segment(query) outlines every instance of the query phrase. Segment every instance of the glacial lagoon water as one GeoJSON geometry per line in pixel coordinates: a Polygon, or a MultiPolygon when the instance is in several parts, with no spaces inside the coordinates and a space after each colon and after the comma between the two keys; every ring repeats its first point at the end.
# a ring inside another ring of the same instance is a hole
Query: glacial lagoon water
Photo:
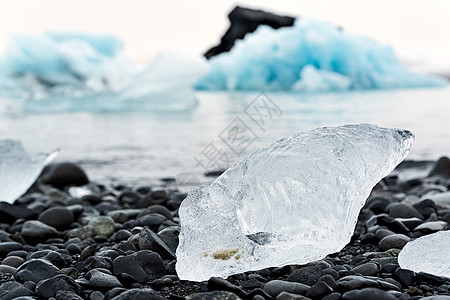
{"type": "Polygon", "coordinates": [[[81,164],[87,171],[91,179],[104,183],[120,182],[134,184],[154,183],[165,177],[177,177],[181,181],[189,183],[196,177],[201,181],[205,179],[202,175],[206,169],[215,169],[229,166],[260,147],[284,136],[321,126],[335,126],[344,124],[365,122],[387,127],[407,128],[416,134],[416,140],[413,148],[407,159],[432,160],[450,153],[450,87],[429,89],[377,90],[319,94],[270,92],[262,94],[258,92],[195,92],[199,104],[191,110],[171,112],[133,110],[125,112],[89,112],[89,104],[83,103],[81,111],[52,113],[42,109],[38,112],[23,112],[23,104],[18,100],[0,99],[0,139],[11,138],[21,140],[27,152],[49,152],[57,148],[62,149],[56,161],[73,161],[81,164]]]}

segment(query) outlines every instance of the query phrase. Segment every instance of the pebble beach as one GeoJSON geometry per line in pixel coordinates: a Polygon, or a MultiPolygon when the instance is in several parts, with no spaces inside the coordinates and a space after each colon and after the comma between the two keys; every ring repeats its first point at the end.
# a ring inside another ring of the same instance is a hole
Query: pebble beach
{"type": "MultiPolygon", "coordinates": [[[[164,178],[160,186],[129,186],[125,184],[108,185],[90,181],[86,173],[77,165],[66,163],[53,164],[45,170],[33,187],[13,204],[0,203],[0,299],[59,299],[123,300],[128,299],[248,299],[253,300],[362,299],[424,299],[441,300],[450,299],[450,279],[421,272],[417,273],[400,268],[397,257],[401,249],[410,241],[438,231],[447,230],[450,219],[450,159],[442,158],[432,164],[432,168],[427,175],[413,178],[402,176],[405,168],[411,171],[423,165],[419,162],[404,162],[393,174],[386,177],[375,186],[359,216],[352,239],[343,250],[306,265],[292,265],[233,275],[226,279],[215,277],[203,282],[182,281],[178,278],[175,269],[180,222],[177,211],[186,194],[175,187],[171,178],[164,178]]],[[[212,172],[217,176],[221,172],[212,172]]]]}

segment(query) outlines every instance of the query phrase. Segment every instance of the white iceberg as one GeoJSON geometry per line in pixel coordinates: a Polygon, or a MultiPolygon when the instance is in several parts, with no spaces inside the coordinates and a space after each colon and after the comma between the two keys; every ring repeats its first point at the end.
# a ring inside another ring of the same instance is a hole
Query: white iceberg
{"type": "Polygon", "coordinates": [[[337,27],[327,23],[310,19],[302,18],[297,20],[293,27],[283,27],[275,30],[267,26],[261,26],[253,33],[246,35],[244,40],[237,41],[233,49],[229,52],[223,53],[210,59],[210,69],[207,75],[197,82],[196,87],[202,90],[304,90],[317,92],[356,89],[430,87],[447,85],[446,79],[415,73],[407,70],[396,56],[391,48],[368,38],[355,35],[342,30],[337,27]],[[311,67],[315,68],[317,72],[311,72],[311,67]]]}
{"type": "Polygon", "coordinates": [[[350,240],[360,211],[375,184],[394,169],[407,156],[414,139],[413,134],[407,130],[389,129],[367,124],[325,127],[283,138],[255,152],[226,171],[212,183],[190,192],[181,205],[179,211],[181,225],[180,242],[176,252],[177,259],[176,270],[180,279],[198,281],[206,280],[213,276],[225,277],[242,272],[292,264],[303,264],[323,258],[328,254],[341,250],[350,240]]]}
{"type": "Polygon", "coordinates": [[[45,166],[55,158],[59,151],[57,150],[47,154],[42,154],[42,153],[31,155],[25,152],[20,141],[7,139],[5,140],[0,140],[0,201],[5,201],[12,204],[16,199],[26,192],[31,185],[35,182],[45,166]]]}
{"type": "Polygon", "coordinates": [[[401,251],[398,257],[398,261],[401,268],[411,270],[415,272],[423,272],[431,274],[450,278],[450,263],[448,255],[450,252],[450,230],[438,232],[420,237],[415,240],[408,243],[405,246],[401,251]]]}

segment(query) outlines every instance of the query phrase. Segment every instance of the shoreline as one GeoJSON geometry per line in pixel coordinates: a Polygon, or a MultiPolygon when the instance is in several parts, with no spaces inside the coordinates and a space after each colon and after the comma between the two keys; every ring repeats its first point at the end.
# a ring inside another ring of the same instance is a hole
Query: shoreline
{"type": "MultiPolygon", "coordinates": [[[[415,273],[398,267],[397,255],[406,242],[436,231],[434,220],[447,223],[441,230],[447,229],[450,222],[450,195],[445,203],[430,203],[426,197],[447,192],[450,185],[450,165],[448,159],[442,158],[436,162],[424,161],[405,161],[392,173],[375,186],[359,216],[352,239],[340,252],[330,254],[322,260],[301,266],[296,265],[266,269],[231,276],[227,279],[215,278],[200,283],[179,280],[175,271],[175,253],[180,225],[177,210],[186,194],[171,186],[169,177],[159,187],[118,185],[110,186],[94,183],[89,184],[90,193],[79,197],[71,197],[67,192],[70,181],[68,176],[58,190],[47,186],[31,190],[12,205],[0,203],[0,254],[2,261],[0,268],[0,299],[12,299],[18,296],[64,299],[211,299],[221,297],[232,299],[365,299],[370,295],[379,299],[417,299],[438,294],[450,296],[450,279],[423,273],[415,273]],[[431,170],[431,176],[402,177],[402,172],[418,170],[427,176],[431,170]],[[419,225],[426,229],[416,230],[419,225]]],[[[72,189],[72,196],[77,191],[86,193],[86,189],[72,189]]],[[[47,184],[55,184],[47,178],[47,184]]]]}

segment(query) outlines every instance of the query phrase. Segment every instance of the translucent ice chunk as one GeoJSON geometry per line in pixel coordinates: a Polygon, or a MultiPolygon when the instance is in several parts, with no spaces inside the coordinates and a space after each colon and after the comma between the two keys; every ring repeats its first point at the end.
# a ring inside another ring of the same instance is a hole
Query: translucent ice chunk
{"type": "Polygon", "coordinates": [[[181,279],[199,281],[215,276],[225,277],[237,273],[264,268],[311,262],[343,248],[350,240],[360,211],[375,184],[394,169],[407,155],[415,138],[408,130],[388,129],[368,124],[325,127],[283,138],[255,152],[229,169],[210,184],[190,192],[181,205],[179,211],[181,225],[180,242],[176,252],[177,258],[176,270],[181,279]]]}
{"type": "Polygon", "coordinates": [[[33,184],[38,177],[45,166],[55,158],[59,151],[57,150],[47,154],[38,153],[40,154],[31,155],[25,152],[20,141],[5,139],[7,140],[0,140],[0,201],[5,201],[11,203],[15,201],[19,197],[33,184]]]}
{"type": "Polygon", "coordinates": [[[438,276],[442,276],[450,278],[450,262],[447,254],[450,253],[450,231],[441,231],[421,237],[409,243],[403,248],[398,257],[398,261],[401,268],[411,270],[415,272],[424,272],[438,276]]]}

